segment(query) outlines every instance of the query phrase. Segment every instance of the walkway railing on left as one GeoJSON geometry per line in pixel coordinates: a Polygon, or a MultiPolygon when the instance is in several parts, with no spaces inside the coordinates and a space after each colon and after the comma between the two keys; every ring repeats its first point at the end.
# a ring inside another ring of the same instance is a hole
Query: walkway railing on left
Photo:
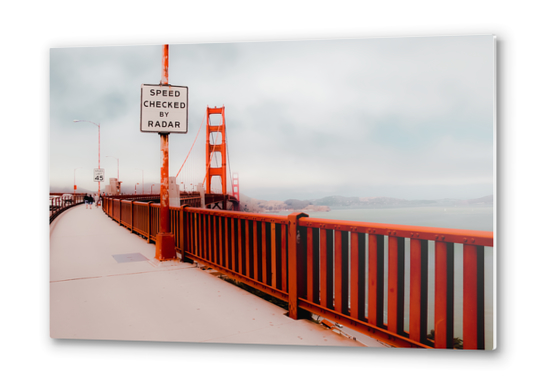
{"type": "Polygon", "coordinates": [[[72,207],[83,203],[85,194],[65,194],[51,193],[49,197],[49,218],[50,223],[63,212],[72,207]]]}

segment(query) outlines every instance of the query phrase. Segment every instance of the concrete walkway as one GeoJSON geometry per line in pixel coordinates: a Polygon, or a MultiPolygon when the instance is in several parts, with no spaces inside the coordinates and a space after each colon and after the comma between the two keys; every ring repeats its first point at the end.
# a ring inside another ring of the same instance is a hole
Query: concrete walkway
{"type": "Polygon", "coordinates": [[[154,259],[155,246],[114,222],[99,209],[88,210],[82,205],[70,209],[59,216],[50,226],[50,337],[62,339],[83,339],[192,342],[360,347],[365,346],[382,347],[380,343],[366,336],[358,334],[345,336],[309,320],[293,320],[285,315],[285,310],[216,277],[211,270],[202,270],[194,265],[177,261],[159,262],[154,259]]]}

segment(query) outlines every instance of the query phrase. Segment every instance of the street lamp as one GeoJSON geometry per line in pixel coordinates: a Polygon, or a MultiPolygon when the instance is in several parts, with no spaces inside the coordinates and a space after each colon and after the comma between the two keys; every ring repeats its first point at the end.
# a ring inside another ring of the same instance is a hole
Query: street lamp
{"type": "MultiPolygon", "coordinates": [[[[102,169],[100,167],[100,124],[97,124],[91,121],[83,120],[74,120],[74,123],[83,122],[87,122],[93,124],[98,127],[98,169],[102,169]]],[[[100,195],[100,181],[98,181],[98,195],[100,195]]]]}
{"type": "Polygon", "coordinates": [[[111,156],[106,155],[106,157],[110,157],[116,159],[117,161],[117,181],[120,181],[119,174],[119,158],[118,158],[111,156]]]}
{"type": "Polygon", "coordinates": [[[74,169],[74,198],[75,200],[76,186],[76,181],[75,176],[76,172],[75,171],[78,169],[82,168],[83,167],[79,167],[77,168],[74,169]]]}

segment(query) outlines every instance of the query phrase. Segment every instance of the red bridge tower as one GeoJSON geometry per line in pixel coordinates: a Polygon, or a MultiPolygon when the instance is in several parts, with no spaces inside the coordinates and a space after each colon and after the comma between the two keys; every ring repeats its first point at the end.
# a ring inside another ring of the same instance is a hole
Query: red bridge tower
{"type": "Polygon", "coordinates": [[[206,168],[207,172],[206,179],[206,193],[211,194],[211,183],[213,175],[221,178],[222,190],[223,195],[227,195],[227,180],[226,159],[227,155],[226,151],[225,128],[225,106],[218,108],[211,108],[207,107],[206,146],[206,168]],[[211,115],[221,115],[221,120],[219,125],[211,125],[211,115]],[[218,152],[220,155],[221,165],[213,164],[213,156],[216,160],[218,152]],[[210,138],[213,133],[215,133],[213,142],[211,143],[210,138]]]}

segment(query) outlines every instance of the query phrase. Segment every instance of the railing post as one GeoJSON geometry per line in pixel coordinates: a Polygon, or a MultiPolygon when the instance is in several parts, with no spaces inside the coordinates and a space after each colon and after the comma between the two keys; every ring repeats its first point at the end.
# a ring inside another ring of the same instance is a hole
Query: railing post
{"type": "Polygon", "coordinates": [[[388,331],[395,333],[400,335],[404,333],[404,296],[405,286],[404,282],[405,266],[405,238],[393,236],[391,233],[388,238],[388,331]]]}
{"type": "MultiPolygon", "coordinates": [[[[350,290],[351,294],[350,298],[351,304],[351,311],[350,316],[356,319],[365,319],[365,301],[366,263],[366,237],[365,233],[359,233],[351,232],[350,256],[351,258],[350,264],[351,272],[351,286],[350,290]]],[[[325,270],[321,265],[321,271],[325,270]]]]}
{"type": "Polygon", "coordinates": [[[180,206],[180,216],[179,220],[180,224],[180,230],[179,228],[180,234],[180,248],[182,260],[184,262],[186,261],[187,257],[185,253],[186,241],[186,233],[187,229],[185,223],[186,225],[185,214],[185,208],[190,206],[185,204],[180,206]]]}
{"type": "Polygon", "coordinates": [[[454,293],[453,289],[454,271],[454,244],[441,241],[435,241],[435,317],[434,321],[435,327],[434,348],[453,348],[454,305],[454,293]]]}
{"type": "Polygon", "coordinates": [[[299,318],[298,303],[298,293],[300,290],[302,282],[301,275],[301,268],[298,268],[299,261],[298,259],[301,252],[301,236],[298,227],[298,220],[302,217],[308,217],[308,215],[301,213],[293,213],[288,216],[288,283],[289,287],[288,291],[289,295],[289,301],[288,305],[289,309],[289,317],[297,320],[299,318]]]}
{"type": "Polygon", "coordinates": [[[119,199],[119,226],[121,226],[122,214],[122,199],[119,199]]]}
{"type": "Polygon", "coordinates": [[[463,323],[463,349],[484,349],[485,345],[484,324],[484,248],[481,246],[466,244],[463,250],[463,296],[463,314],[464,318],[463,323]]]}
{"type": "Polygon", "coordinates": [[[335,274],[334,278],[335,288],[335,310],[340,313],[348,314],[348,305],[349,301],[348,292],[348,247],[348,233],[339,230],[335,230],[335,259],[334,270],[335,274]]]}
{"type": "Polygon", "coordinates": [[[369,254],[368,261],[368,277],[369,281],[368,286],[368,320],[370,324],[380,327],[383,325],[384,281],[384,242],[383,235],[375,234],[373,229],[369,231],[368,250],[369,254]]]}
{"type": "Polygon", "coordinates": [[[414,236],[411,238],[410,249],[410,304],[409,331],[410,339],[417,342],[425,343],[427,339],[427,313],[428,277],[427,273],[428,269],[428,249],[427,240],[421,240],[414,236]]]}
{"type": "Polygon", "coordinates": [[[130,224],[130,228],[132,234],[133,232],[133,226],[134,216],[133,205],[134,201],[132,200],[130,200],[130,218],[131,216],[130,224]]]}
{"type": "Polygon", "coordinates": [[[151,214],[151,206],[152,202],[148,202],[147,205],[148,223],[148,234],[147,243],[150,243],[151,239],[151,234],[152,230],[151,225],[152,225],[151,214]]]}

